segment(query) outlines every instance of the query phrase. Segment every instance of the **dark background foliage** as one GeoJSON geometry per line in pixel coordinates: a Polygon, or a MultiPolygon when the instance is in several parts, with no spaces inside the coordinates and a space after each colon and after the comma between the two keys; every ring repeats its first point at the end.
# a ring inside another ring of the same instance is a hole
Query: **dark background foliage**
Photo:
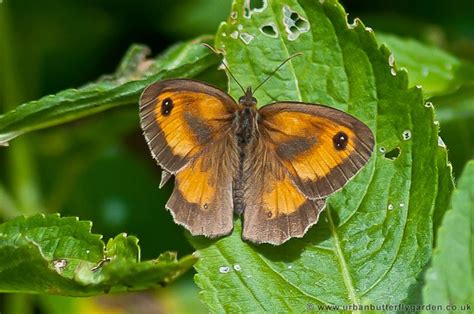
{"type": "MultiPolygon", "coordinates": [[[[23,214],[42,212],[60,212],[64,215],[74,215],[94,222],[93,231],[110,237],[122,231],[140,237],[143,258],[150,258],[165,250],[176,250],[181,255],[192,252],[181,228],[173,224],[171,217],[163,208],[171,189],[157,190],[160,172],[150,157],[140,132],[136,106],[129,106],[110,111],[76,122],[33,133],[13,142],[8,150],[0,149],[0,221],[7,219],[10,199],[1,196],[4,191],[14,196],[14,208],[23,214]]],[[[24,102],[71,87],[78,87],[107,73],[112,73],[127,49],[133,43],[142,43],[150,46],[153,56],[176,42],[204,34],[214,34],[220,21],[226,20],[230,7],[230,0],[196,0],[176,1],[168,0],[114,1],[0,0],[0,114],[24,102]]],[[[474,62],[474,23],[472,16],[474,6],[471,0],[462,0],[454,2],[425,0],[419,1],[400,0],[377,2],[365,0],[361,1],[342,1],[350,19],[359,17],[374,30],[418,39],[422,42],[441,48],[467,61],[474,62]]],[[[16,295],[0,296],[0,312],[21,311],[51,312],[60,305],[69,304],[71,309],[124,308],[131,303],[141,304],[147,309],[156,308],[171,309],[184,298],[191,309],[198,294],[190,274],[168,291],[159,293],[160,297],[140,294],[119,298],[102,298],[99,306],[93,301],[74,301],[64,298],[21,296],[16,295]]],[[[460,147],[455,132],[442,126],[442,135],[452,152],[451,160],[457,175],[466,160],[472,155],[472,142],[460,147]]]]}

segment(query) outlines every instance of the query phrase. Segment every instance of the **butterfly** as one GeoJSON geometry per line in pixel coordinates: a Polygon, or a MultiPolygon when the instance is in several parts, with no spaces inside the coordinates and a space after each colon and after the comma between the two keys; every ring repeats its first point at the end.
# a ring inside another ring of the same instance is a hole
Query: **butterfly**
{"type": "Polygon", "coordinates": [[[318,221],[319,214],[325,208],[326,198],[343,187],[368,161],[374,148],[374,136],[369,127],[356,118],[344,112],[326,106],[292,101],[274,102],[259,109],[251,87],[244,90],[240,84],[244,95],[236,101],[227,93],[209,84],[189,79],[172,79],[154,83],[147,87],[141,95],[139,113],[144,136],[153,157],[162,168],[161,188],[171,177],[175,176],[174,190],[166,205],[176,223],[185,227],[194,236],[201,235],[211,238],[223,236],[232,232],[234,215],[243,217],[242,239],[255,243],[267,243],[279,245],[294,237],[303,237],[307,230],[318,221]]]}

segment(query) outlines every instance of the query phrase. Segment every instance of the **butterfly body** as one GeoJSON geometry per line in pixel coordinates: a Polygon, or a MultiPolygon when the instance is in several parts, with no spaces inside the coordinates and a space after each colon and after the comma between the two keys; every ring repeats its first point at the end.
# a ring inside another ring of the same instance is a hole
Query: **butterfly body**
{"type": "Polygon", "coordinates": [[[256,127],[257,111],[255,105],[252,107],[250,106],[246,106],[240,109],[237,113],[236,124],[233,128],[236,130],[235,135],[238,145],[239,165],[233,179],[233,197],[234,213],[237,215],[241,215],[245,208],[245,174],[244,167],[245,161],[249,154],[249,148],[256,135],[256,127]]]}
{"type": "Polygon", "coordinates": [[[226,93],[205,83],[183,79],[156,82],[146,88],[140,99],[140,117],[144,134],[153,156],[164,170],[163,183],[175,175],[175,187],[167,206],[177,223],[183,225],[194,235],[202,235],[213,238],[232,232],[234,213],[243,217],[243,238],[256,243],[280,244],[293,237],[302,237],[311,225],[315,224],[328,196],[339,189],[362,168],[371,155],[374,143],[373,134],[367,126],[355,118],[341,111],[324,106],[295,102],[278,102],[257,109],[257,102],[250,87],[237,102],[226,93]]]}

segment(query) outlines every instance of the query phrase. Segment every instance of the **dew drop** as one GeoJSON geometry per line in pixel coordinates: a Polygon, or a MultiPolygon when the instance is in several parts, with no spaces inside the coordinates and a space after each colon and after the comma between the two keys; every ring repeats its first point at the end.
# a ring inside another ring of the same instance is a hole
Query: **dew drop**
{"type": "Polygon", "coordinates": [[[252,275],[247,275],[246,278],[252,278],[252,275]]]}
{"type": "Polygon", "coordinates": [[[417,90],[418,89],[421,89],[422,87],[422,85],[416,85],[417,90]]]}
{"type": "Polygon", "coordinates": [[[219,268],[219,272],[223,274],[228,273],[230,271],[230,267],[226,266],[222,266],[219,268]]]}
{"type": "Polygon", "coordinates": [[[238,15],[238,12],[237,11],[233,11],[232,13],[231,11],[230,17],[233,19],[237,19],[238,15]]]}
{"type": "Polygon", "coordinates": [[[396,70],[393,68],[391,68],[390,71],[392,76],[396,76],[397,74],[396,70]]]}
{"type": "Polygon", "coordinates": [[[383,147],[380,147],[379,150],[383,155],[386,151],[387,150],[383,147]]]}
{"type": "Polygon", "coordinates": [[[411,137],[411,131],[409,130],[404,130],[402,134],[403,138],[405,141],[410,139],[411,137]]]}
{"type": "Polygon", "coordinates": [[[394,208],[393,204],[388,204],[388,210],[393,210],[394,208]]]}
{"type": "Polygon", "coordinates": [[[237,31],[233,31],[230,35],[231,38],[236,39],[238,38],[239,34],[239,32],[237,31]]]}
{"type": "Polygon", "coordinates": [[[401,203],[398,205],[402,208],[405,206],[404,203],[401,203]]]}
{"type": "Polygon", "coordinates": [[[430,101],[426,102],[425,103],[425,107],[429,108],[433,107],[433,106],[432,102],[428,102],[430,101]]]}
{"type": "Polygon", "coordinates": [[[292,269],[292,265],[290,265],[286,268],[291,269],[292,269]]]}
{"type": "Polygon", "coordinates": [[[240,32],[243,28],[243,25],[241,24],[240,23],[237,27],[237,28],[240,32]]]}
{"type": "Polygon", "coordinates": [[[374,30],[370,27],[366,27],[365,30],[370,33],[374,32],[372,31],[374,30]]]}
{"type": "Polygon", "coordinates": [[[433,124],[439,126],[439,122],[440,121],[436,120],[432,123],[435,123],[433,124]]]}
{"type": "Polygon", "coordinates": [[[241,267],[239,264],[236,264],[233,266],[234,270],[239,271],[241,271],[242,268],[241,267]]]}
{"type": "Polygon", "coordinates": [[[86,250],[86,254],[89,254],[90,252],[90,250],[86,250]]]}

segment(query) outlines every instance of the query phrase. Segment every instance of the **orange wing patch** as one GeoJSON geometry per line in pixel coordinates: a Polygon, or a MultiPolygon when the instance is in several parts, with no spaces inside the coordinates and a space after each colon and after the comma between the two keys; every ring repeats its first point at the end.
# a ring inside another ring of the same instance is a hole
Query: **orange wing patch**
{"type": "Polygon", "coordinates": [[[155,112],[154,112],[156,121],[160,127],[165,139],[173,154],[182,157],[186,156],[188,153],[190,158],[195,154],[197,149],[192,152],[193,148],[199,148],[199,143],[196,136],[185,122],[183,115],[183,110],[182,99],[178,99],[177,95],[169,95],[173,93],[164,93],[164,95],[158,97],[155,106],[155,112]],[[167,98],[172,101],[173,107],[169,115],[166,116],[162,114],[162,102],[167,98]]]}
{"type": "Polygon", "coordinates": [[[212,169],[205,169],[203,163],[203,158],[201,157],[184,169],[176,174],[176,179],[179,183],[177,187],[180,193],[188,202],[199,205],[202,210],[207,211],[209,208],[209,204],[215,199],[216,185],[215,175],[212,169]]]}
{"type": "Polygon", "coordinates": [[[223,110],[222,103],[215,97],[202,93],[183,91],[185,92],[165,92],[157,97],[155,105],[155,119],[162,131],[165,139],[173,154],[182,157],[193,157],[198,151],[202,150],[203,145],[222,136],[222,120],[231,119],[231,115],[223,110]],[[167,100],[170,104],[168,113],[164,112],[163,106],[167,100]]]}
{"type": "Polygon", "coordinates": [[[269,182],[267,182],[267,187],[264,191],[262,197],[262,202],[267,209],[268,207],[267,216],[270,220],[285,215],[289,215],[295,212],[305,203],[306,199],[296,188],[295,186],[288,177],[278,180],[275,178],[269,182]]]}

